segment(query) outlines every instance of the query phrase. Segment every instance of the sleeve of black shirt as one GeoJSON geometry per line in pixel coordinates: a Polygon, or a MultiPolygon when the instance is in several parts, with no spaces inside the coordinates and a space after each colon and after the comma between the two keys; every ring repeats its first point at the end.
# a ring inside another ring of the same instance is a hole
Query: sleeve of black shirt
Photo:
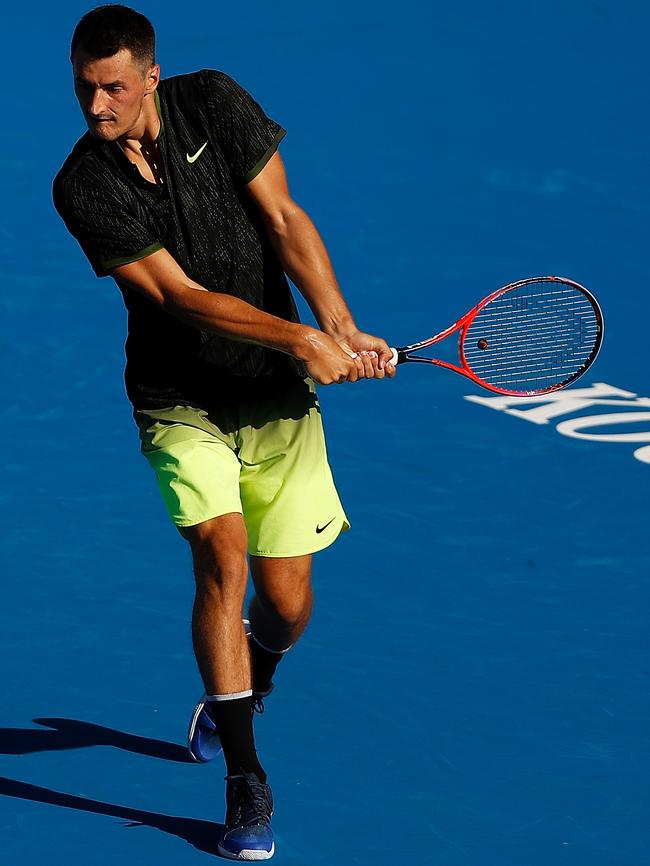
{"type": "Polygon", "coordinates": [[[162,248],[163,244],[140,222],[108,187],[76,174],[65,176],[59,175],[55,180],[53,187],[53,199],[55,207],[71,234],[76,238],[97,276],[106,276],[113,268],[141,259],[162,248]]]}
{"type": "Polygon", "coordinates": [[[236,181],[246,184],[256,177],[276,151],[285,131],[279,124],[267,117],[263,110],[250,94],[226,74],[211,70],[203,70],[199,75],[202,93],[210,121],[213,125],[219,145],[236,181]]]}

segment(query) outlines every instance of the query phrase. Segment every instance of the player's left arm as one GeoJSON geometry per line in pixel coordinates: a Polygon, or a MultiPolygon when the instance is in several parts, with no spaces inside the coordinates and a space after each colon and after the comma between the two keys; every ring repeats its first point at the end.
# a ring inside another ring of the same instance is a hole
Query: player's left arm
{"type": "Polygon", "coordinates": [[[365,354],[361,355],[366,377],[373,378],[395,375],[395,368],[389,361],[393,354],[386,341],[359,330],[341,293],[328,253],[311,219],[290,196],[285,170],[280,155],[277,151],[263,169],[246,187],[261,214],[269,237],[285,271],[306,299],[322,330],[334,339],[346,350],[365,354]]]}

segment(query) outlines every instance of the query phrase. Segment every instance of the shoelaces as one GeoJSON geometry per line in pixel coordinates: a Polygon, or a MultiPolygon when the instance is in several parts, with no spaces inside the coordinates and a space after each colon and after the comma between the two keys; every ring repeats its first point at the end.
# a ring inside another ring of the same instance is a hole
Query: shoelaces
{"type": "Polygon", "coordinates": [[[269,822],[272,814],[272,803],[268,786],[258,781],[254,781],[244,776],[236,775],[224,777],[229,784],[227,825],[245,827],[269,822]]]}

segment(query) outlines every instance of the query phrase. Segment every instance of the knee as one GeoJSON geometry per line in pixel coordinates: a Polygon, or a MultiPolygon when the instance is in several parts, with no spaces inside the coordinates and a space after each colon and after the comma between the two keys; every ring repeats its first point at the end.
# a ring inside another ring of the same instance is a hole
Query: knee
{"type": "Polygon", "coordinates": [[[299,590],[295,589],[289,593],[273,593],[265,592],[260,594],[258,590],[259,601],[273,618],[280,621],[290,627],[302,624],[309,619],[313,605],[313,595],[310,585],[299,590]]]}

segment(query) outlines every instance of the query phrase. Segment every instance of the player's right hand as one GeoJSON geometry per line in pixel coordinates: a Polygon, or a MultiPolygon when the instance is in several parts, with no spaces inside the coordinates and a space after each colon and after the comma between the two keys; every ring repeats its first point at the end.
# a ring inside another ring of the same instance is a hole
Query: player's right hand
{"type": "Polygon", "coordinates": [[[363,364],[357,355],[351,355],[340,347],[336,341],[322,331],[310,328],[306,334],[306,343],[307,349],[303,358],[308,374],[317,384],[326,385],[335,383],[354,382],[365,376],[363,364]]]}

